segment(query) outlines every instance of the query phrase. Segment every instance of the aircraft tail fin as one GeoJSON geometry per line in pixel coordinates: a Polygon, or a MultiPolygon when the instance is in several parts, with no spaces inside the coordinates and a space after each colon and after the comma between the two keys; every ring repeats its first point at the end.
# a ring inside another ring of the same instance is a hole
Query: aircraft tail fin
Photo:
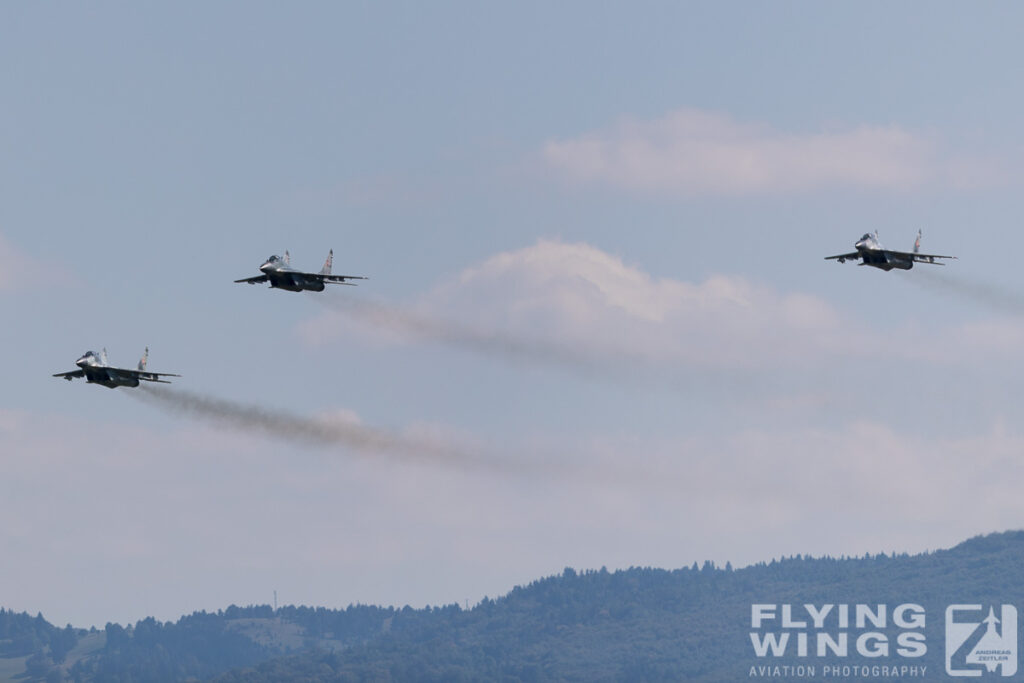
{"type": "Polygon", "coordinates": [[[284,260],[286,265],[290,266],[290,255],[288,250],[285,250],[284,256],[284,260]]]}
{"type": "Polygon", "coordinates": [[[104,347],[101,352],[100,360],[104,366],[108,366],[109,365],[108,361],[107,352],[106,348],[104,347]]]}
{"type": "Polygon", "coordinates": [[[138,371],[145,371],[148,360],[148,347],[146,347],[143,355],[138,364],[138,371]]]}
{"type": "Polygon", "coordinates": [[[320,272],[321,275],[330,275],[332,270],[333,258],[333,249],[331,249],[323,267],[320,272]]]}
{"type": "Polygon", "coordinates": [[[920,244],[922,236],[922,231],[919,229],[914,245],[913,253],[919,253],[920,248],[920,244]]]}

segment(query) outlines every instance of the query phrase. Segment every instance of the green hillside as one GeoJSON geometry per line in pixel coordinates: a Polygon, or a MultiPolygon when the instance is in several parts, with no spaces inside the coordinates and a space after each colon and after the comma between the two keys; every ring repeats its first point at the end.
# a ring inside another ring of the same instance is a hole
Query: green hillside
{"type": "MultiPolygon", "coordinates": [[[[126,628],[113,624],[95,632],[53,627],[42,618],[0,610],[0,680],[161,681],[310,681],[375,680],[413,681],[676,680],[732,681],[774,674],[771,680],[791,680],[784,666],[805,667],[799,680],[828,680],[824,666],[879,667],[867,680],[945,680],[945,610],[950,604],[1024,605],[1024,532],[1009,532],[970,539],[954,548],[915,556],[882,554],[855,558],[785,558],[736,570],[706,565],[674,570],[635,568],[615,572],[566,570],[465,610],[456,605],[420,609],[353,606],[343,610],[301,607],[232,607],[216,613],[196,613],[165,624],[148,618],[126,628]],[[782,605],[793,610],[793,619],[810,622],[804,604],[816,610],[832,609],[821,629],[781,627],[782,605]],[[758,657],[751,639],[788,633],[791,639],[784,654],[758,657]],[[845,657],[826,649],[823,657],[814,652],[820,632],[834,641],[848,639],[845,657]],[[770,605],[765,624],[754,629],[751,622],[752,604],[770,605]],[[853,624],[857,610],[868,610],[883,623],[853,624]],[[797,633],[808,634],[809,654],[797,657],[797,633]],[[849,606],[851,625],[839,626],[839,605],[849,606]],[[900,624],[899,605],[908,605],[902,614],[918,617],[915,624],[900,624]],[[869,656],[886,647],[885,655],[869,656]]],[[[981,625],[955,661],[959,663],[984,631],[981,625]]]]}

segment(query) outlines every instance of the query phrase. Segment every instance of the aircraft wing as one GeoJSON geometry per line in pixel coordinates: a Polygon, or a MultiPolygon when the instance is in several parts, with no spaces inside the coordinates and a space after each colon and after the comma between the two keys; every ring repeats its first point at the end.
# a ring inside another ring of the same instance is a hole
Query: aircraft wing
{"type": "Polygon", "coordinates": [[[860,251],[850,253],[825,257],[825,260],[837,260],[842,263],[849,259],[850,260],[857,259],[861,257],[860,251]]]}
{"type": "Polygon", "coordinates": [[[168,376],[175,377],[180,377],[180,374],[168,373],[157,373],[146,371],[120,371],[123,372],[133,372],[138,379],[147,381],[163,383],[171,383],[167,381],[159,378],[168,376]]]}
{"type": "Polygon", "coordinates": [[[80,370],[66,372],[62,373],[57,373],[52,376],[56,377],[60,377],[70,381],[74,378],[81,378],[85,376],[84,370],[78,369],[80,370]]]}
{"type": "Polygon", "coordinates": [[[327,283],[344,284],[354,286],[354,283],[349,283],[345,280],[354,279],[369,279],[368,277],[362,276],[340,275],[317,273],[306,273],[301,272],[297,273],[292,273],[296,276],[327,283]]]}
{"type": "Polygon", "coordinates": [[[937,265],[945,265],[934,260],[936,259],[958,259],[954,256],[924,254],[913,252],[903,252],[886,250],[887,253],[901,258],[905,258],[912,261],[922,263],[929,263],[937,265]]]}
{"type": "Polygon", "coordinates": [[[347,283],[346,280],[353,279],[369,279],[364,276],[334,275],[316,275],[325,282],[340,284],[350,284],[354,286],[354,283],[347,283]]]}
{"type": "Polygon", "coordinates": [[[936,263],[935,259],[958,259],[954,256],[935,255],[914,253],[914,260],[918,262],[935,263],[938,265],[945,265],[940,263],[936,263]]]}
{"type": "Polygon", "coordinates": [[[108,373],[114,376],[124,378],[131,378],[146,381],[164,383],[171,383],[167,381],[158,378],[168,376],[180,377],[180,375],[169,373],[157,373],[146,370],[111,368],[107,368],[108,373]]]}
{"type": "Polygon", "coordinates": [[[264,274],[264,275],[248,278],[236,280],[233,282],[238,283],[243,283],[254,284],[268,281],[268,276],[264,274]]]}

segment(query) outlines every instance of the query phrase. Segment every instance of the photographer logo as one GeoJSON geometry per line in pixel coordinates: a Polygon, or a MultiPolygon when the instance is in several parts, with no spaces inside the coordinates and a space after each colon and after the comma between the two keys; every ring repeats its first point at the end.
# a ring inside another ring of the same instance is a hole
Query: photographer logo
{"type": "Polygon", "coordinates": [[[977,604],[960,604],[947,606],[945,623],[946,671],[950,676],[975,677],[996,673],[1005,678],[1016,674],[1018,666],[1017,631],[1018,627],[1018,612],[1013,605],[1000,605],[998,611],[992,606],[977,604]]]}

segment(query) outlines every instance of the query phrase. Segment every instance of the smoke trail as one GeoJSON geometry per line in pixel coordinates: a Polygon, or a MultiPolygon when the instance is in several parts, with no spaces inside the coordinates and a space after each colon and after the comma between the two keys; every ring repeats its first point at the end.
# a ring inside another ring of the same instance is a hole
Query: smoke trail
{"type": "Polygon", "coordinates": [[[917,277],[905,278],[921,285],[945,291],[986,306],[996,311],[1016,315],[1024,315],[1024,295],[992,284],[968,280],[944,272],[924,271],[920,273],[913,273],[917,277]]]}
{"type": "Polygon", "coordinates": [[[678,481],[673,477],[632,464],[621,466],[606,462],[589,462],[562,451],[556,456],[535,455],[527,460],[520,451],[512,458],[510,454],[426,437],[419,438],[349,422],[306,418],[252,404],[242,403],[180,390],[141,384],[138,389],[125,393],[160,409],[182,415],[207,420],[217,426],[249,433],[258,431],[274,438],[326,448],[347,448],[365,455],[391,457],[409,463],[528,478],[538,476],[568,483],[605,485],[613,488],[638,487],[647,490],[678,490],[678,481]]]}
{"type": "Polygon", "coordinates": [[[600,359],[593,353],[568,344],[514,335],[508,332],[478,328],[451,320],[426,316],[406,308],[377,301],[340,296],[317,297],[318,301],[363,323],[382,329],[423,339],[434,340],[457,345],[484,353],[497,353],[513,360],[541,362],[569,367],[590,372],[598,370],[600,359]]]}
{"type": "MultiPolygon", "coordinates": [[[[701,381],[699,373],[688,372],[680,365],[667,366],[638,350],[607,345],[603,348],[566,341],[530,337],[505,330],[487,329],[440,317],[426,315],[398,305],[342,295],[317,297],[319,303],[360,323],[385,331],[424,340],[441,342],[489,356],[498,356],[512,362],[553,367],[570,372],[585,378],[637,385],[653,385],[691,392],[696,384],[716,386],[714,382],[701,381]]],[[[718,377],[728,372],[717,372],[715,382],[734,383],[739,379],[718,377]]]]}
{"type": "Polygon", "coordinates": [[[175,389],[141,385],[140,390],[128,393],[154,406],[180,414],[202,418],[221,426],[250,432],[256,430],[276,438],[324,447],[345,447],[366,454],[387,455],[422,464],[441,464],[462,469],[478,469],[525,474],[529,470],[536,468],[537,464],[509,460],[482,451],[426,438],[418,438],[350,422],[306,418],[252,404],[247,404],[175,389]]]}
{"type": "Polygon", "coordinates": [[[533,338],[505,330],[487,329],[436,316],[420,313],[400,305],[337,293],[333,296],[316,296],[316,302],[362,325],[420,340],[435,341],[515,363],[554,368],[591,381],[610,382],[615,385],[664,390],[689,396],[699,392],[710,398],[726,399],[735,404],[739,396],[744,402],[778,390],[776,384],[769,384],[743,368],[701,365],[658,358],[641,350],[608,344],[598,345],[593,338],[584,344],[560,340],[533,338]]]}

